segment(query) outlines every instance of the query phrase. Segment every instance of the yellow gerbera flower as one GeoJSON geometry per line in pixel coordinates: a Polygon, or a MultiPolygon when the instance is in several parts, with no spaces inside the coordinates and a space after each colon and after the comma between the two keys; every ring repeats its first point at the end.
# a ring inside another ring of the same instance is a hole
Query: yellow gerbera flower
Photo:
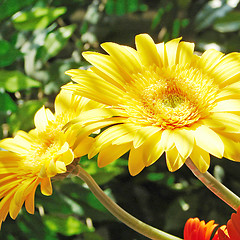
{"type": "Polygon", "coordinates": [[[26,209],[29,213],[34,213],[34,197],[37,186],[41,183],[41,192],[45,195],[51,195],[52,191],[51,178],[58,174],[65,173],[67,170],[66,166],[72,163],[75,157],[79,157],[86,154],[94,139],[87,136],[83,137],[83,141],[78,143],[77,147],[74,146],[74,135],[72,131],[68,131],[64,132],[62,129],[65,124],[86,110],[99,106],[99,104],[87,99],[77,96],[73,96],[70,91],[62,90],[55,100],[55,115],[50,110],[43,107],[37,112],[34,119],[36,128],[27,133],[19,130],[14,138],[8,138],[0,141],[0,147],[8,151],[0,151],[0,228],[8,213],[15,220],[24,202],[26,209]]]}
{"type": "Polygon", "coordinates": [[[100,168],[108,164],[130,150],[129,159],[129,170],[132,175],[138,174],[143,168],[152,164],[165,152],[168,169],[174,171],[180,168],[189,156],[200,171],[205,172],[210,164],[210,154],[219,158],[225,157],[236,161],[240,161],[240,98],[240,53],[231,53],[226,55],[216,50],[208,50],[200,56],[194,55],[194,43],[180,41],[180,38],[164,43],[155,44],[149,35],[145,34],[136,35],[136,46],[137,50],[110,42],[105,43],[101,46],[109,55],[91,52],[86,52],[82,55],[94,66],[89,70],[70,70],[66,72],[77,84],[65,87],[72,90],[77,94],[87,97],[107,105],[109,109],[95,110],[96,114],[101,114],[102,120],[93,122],[90,116],[94,116],[94,109],[89,115],[89,129],[95,127],[97,122],[103,126],[112,125],[97,137],[94,145],[91,149],[89,154],[90,158],[99,152],[98,160],[100,168]]]}

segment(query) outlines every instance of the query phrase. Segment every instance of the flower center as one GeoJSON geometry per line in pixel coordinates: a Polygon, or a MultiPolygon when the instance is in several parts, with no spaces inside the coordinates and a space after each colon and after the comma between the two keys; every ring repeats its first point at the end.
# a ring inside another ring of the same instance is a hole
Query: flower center
{"type": "Polygon", "coordinates": [[[184,100],[181,96],[174,94],[172,95],[170,95],[165,98],[163,98],[162,103],[167,107],[175,108],[176,107],[180,104],[184,102],[184,100]]]}
{"type": "Polygon", "coordinates": [[[209,110],[213,109],[216,94],[218,89],[209,76],[203,74],[200,70],[192,68],[183,69],[177,66],[171,69],[167,68],[159,69],[149,69],[140,74],[134,76],[135,81],[127,86],[127,90],[129,97],[128,106],[123,106],[129,115],[131,121],[137,122],[141,124],[158,126],[163,129],[173,129],[191,125],[209,114],[209,110]]]}
{"type": "Polygon", "coordinates": [[[26,157],[26,160],[25,165],[31,167],[37,172],[38,172],[44,163],[45,165],[46,163],[47,167],[51,160],[55,159],[57,160],[59,156],[58,152],[62,149],[61,148],[65,141],[65,137],[63,132],[61,131],[62,125],[58,123],[54,122],[52,122],[47,126],[45,131],[39,133],[36,129],[32,131],[36,131],[33,133],[34,141],[31,146],[26,157]]]}

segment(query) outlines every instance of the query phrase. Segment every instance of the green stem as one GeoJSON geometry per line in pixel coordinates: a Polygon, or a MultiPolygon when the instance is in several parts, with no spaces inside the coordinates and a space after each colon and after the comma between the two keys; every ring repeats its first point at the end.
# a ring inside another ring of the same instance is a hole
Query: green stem
{"type": "Polygon", "coordinates": [[[82,179],[88,186],[91,191],[102,204],[118,219],[129,227],[133,229],[137,232],[151,239],[156,240],[182,240],[179,238],[164,232],[144,223],[131,215],[124,210],[109,198],[102,190],[97,184],[91,176],[82,168],[78,165],[77,165],[75,170],[72,173],[76,176],[82,179]]]}
{"type": "Polygon", "coordinates": [[[221,183],[212,176],[209,172],[201,173],[198,169],[194,164],[190,158],[188,158],[185,163],[188,167],[199,180],[217,196],[221,199],[231,207],[235,210],[237,211],[237,210],[240,205],[240,198],[232,192],[221,183]]]}

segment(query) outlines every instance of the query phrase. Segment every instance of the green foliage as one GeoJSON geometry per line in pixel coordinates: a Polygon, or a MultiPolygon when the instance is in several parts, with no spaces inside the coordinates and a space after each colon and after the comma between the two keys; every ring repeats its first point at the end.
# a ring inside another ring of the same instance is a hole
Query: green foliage
{"type": "Polygon", "coordinates": [[[12,135],[13,134],[20,130],[28,131],[29,129],[34,127],[34,116],[38,109],[39,109],[43,106],[46,101],[45,99],[41,100],[31,100],[27,101],[22,104],[16,109],[16,104],[14,110],[10,110],[13,112],[9,118],[8,117],[9,131],[12,135]]]}
{"type": "Polygon", "coordinates": [[[20,90],[36,87],[40,87],[41,85],[39,82],[23,74],[22,72],[18,71],[14,71],[0,70],[0,87],[5,89],[5,90],[9,92],[13,92],[22,91],[20,90]]]}
{"type": "Polygon", "coordinates": [[[52,57],[56,56],[64,47],[66,44],[69,38],[70,38],[74,31],[76,26],[74,25],[67,25],[69,26],[62,27],[52,32],[47,35],[45,41],[43,45],[39,51],[39,55],[38,58],[45,63],[48,60],[52,57]]]}
{"type": "MultiPolygon", "coordinates": [[[[163,0],[159,1],[135,0],[74,0],[70,1],[60,0],[1,0],[0,6],[0,138],[8,137],[20,130],[28,131],[34,127],[34,116],[37,110],[43,105],[52,108],[55,97],[59,91],[61,86],[71,79],[63,73],[68,69],[81,67],[86,68],[90,65],[83,59],[81,53],[86,50],[101,51],[100,42],[111,41],[134,47],[134,38],[136,34],[145,32],[150,34],[156,42],[166,41],[173,38],[182,36],[185,41],[195,42],[197,51],[204,51],[212,44],[225,52],[239,51],[240,11],[239,1],[223,1],[163,0]]],[[[103,168],[97,167],[97,160],[84,157],[80,160],[80,164],[88,171],[109,196],[130,213],[142,220],[152,225],[176,235],[182,237],[184,223],[190,217],[198,217],[207,221],[213,219],[220,224],[225,224],[233,211],[214,196],[184,167],[174,173],[170,173],[166,167],[164,156],[137,176],[131,177],[128,172],[126,156],[123,157],[103,168]]],[[[145,239],[116,220],[98,201],[81,180],[70,176],[62,181],[53,180],[53,195],[48,197],[42,195],[38,189],[36,195],[35,215],[31,215],[22,210],[15,221],[8,218],[3,224],[0,233],[0,239],[15,240],[75,240],[80,239],[89,240],[136,239],[141,240],[145,239]]],[[[222,182],[239,195],[239,167],[236,163],[224,160],[220,161],[213,158],[210,169],[222,182]]]]}
{"type": "Polygon", "coordinates": [[[108,0],[105,7],[107,15],[108,14],[115,14],[119,16],[121,16],[128,13],[132,13],[138,11],[146,11],[147,9],[147,5],[140,3],[140,1],[138,0],[108,0]]]}
{"type": "Polygon", "coordinates": [[[63,217],[59,216],[48,216],[50,215],[43,217],[43,220],[48,229],[52,232],[60,233],[61,234],[65,236],[70,236],[87,232],[91,232],[95,230],[92,228],[88,228],[86,225],[76,218],[72,216],[63,217]]]}
{"type": "Polygon", "coordinates": [[[0,67],[5,67],[11,65],[18,57],[22,56],[21,52],[15,48],[8,42],[4,40],[0,40],[0,67]]]}
{"type": "Polygon", "coordinates": [[[13,18],[13,22],[14,26],[17,30],[28,30],[43,29],[45,28],[57,18],[66,12],[66,8],[63,7],[59,8],[41,8],[39,7],[27,12],[21,12],[20,15],[15,18],[13,18]]]}
{"type": "Polygon", "coordinates": [[[13,0],[3,0],[1,1],[0,14],[0,21],[11,16],[15,13],[19,11],[24,7],[34,3],[36,1],[34,0],[23,0],[19,1],[13,0]]]}

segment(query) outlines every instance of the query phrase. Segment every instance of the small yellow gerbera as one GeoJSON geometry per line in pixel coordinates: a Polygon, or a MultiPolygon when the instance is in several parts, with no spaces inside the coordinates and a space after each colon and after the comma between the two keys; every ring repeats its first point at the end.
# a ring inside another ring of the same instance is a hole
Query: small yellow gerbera
{"type": "MultiPolygon", "coordinates": [[[[174,171],[180,168],[189,156],[201,172],[205,172],[210,164],[210,154],[219,158],[225,157],[235,161],[240,161],[240,58],[240,53],[231,53],[226,55],[216,50],[208,50],[200,56],[194,55],[194,43],[180,41],[180,38],[164,43],[155,44],[149,35],[145,34],[136,35],[136,46],[137,50],[110,42],[105,43],[101,46],[109,55],[91,52],[86,52],[82,55],[94,66],[88,70],[73,69],[66,72],[77,84],[69,85],[64,88],[73,90],[76,94],[87,97],[107,105],[107,109],[94,110],[89,112],[89,129],[94,128],[98,122],[101,127],[111,126],[99,135],[88,156],[93,156],[99,152],[98,160],[100,168],[108,164],[130,150],[129,159],[129,170],[132,175],[138,174],[143,168],[152,164],[165,152],[168,169],[174,171]],[[94,122],[91,118],[94,114],[95,110],[97,115],[101,115],[102,119],[94,122]]],[[[87,116],[85,115],[85,125],[87,116]]]]}
{"type": "Polygon", "coordinates": [[[34,197],[37,186],[41,183],[41,192],[45,195],[51,195],[52,191],[51,178],[58,174],[67,172],[66,166],[72,163],[75,157],[79,157],[86,154],[94,139],[87,136],[83,137],[84,142],[78,141],[77,147],[74,147],[74,135],[72,131],[63,132],[62,128],[68,121],[78,117],[81,113],[94,107],[98,107],[99,104],[87,99],[77,96],[73,96],[71,92],[64,90],[57,96],[55,103],[55,116],[50,110],[43,107],[37,112],[34,119],[36,128],[27,133],[19,130],[14,138],[8,138],[0,141],[0,147],[8,151],[0,151],[0,228],[8,213],[15,220],[24,202],[26,209],[29,213],[34,213],[34,197]]]}

